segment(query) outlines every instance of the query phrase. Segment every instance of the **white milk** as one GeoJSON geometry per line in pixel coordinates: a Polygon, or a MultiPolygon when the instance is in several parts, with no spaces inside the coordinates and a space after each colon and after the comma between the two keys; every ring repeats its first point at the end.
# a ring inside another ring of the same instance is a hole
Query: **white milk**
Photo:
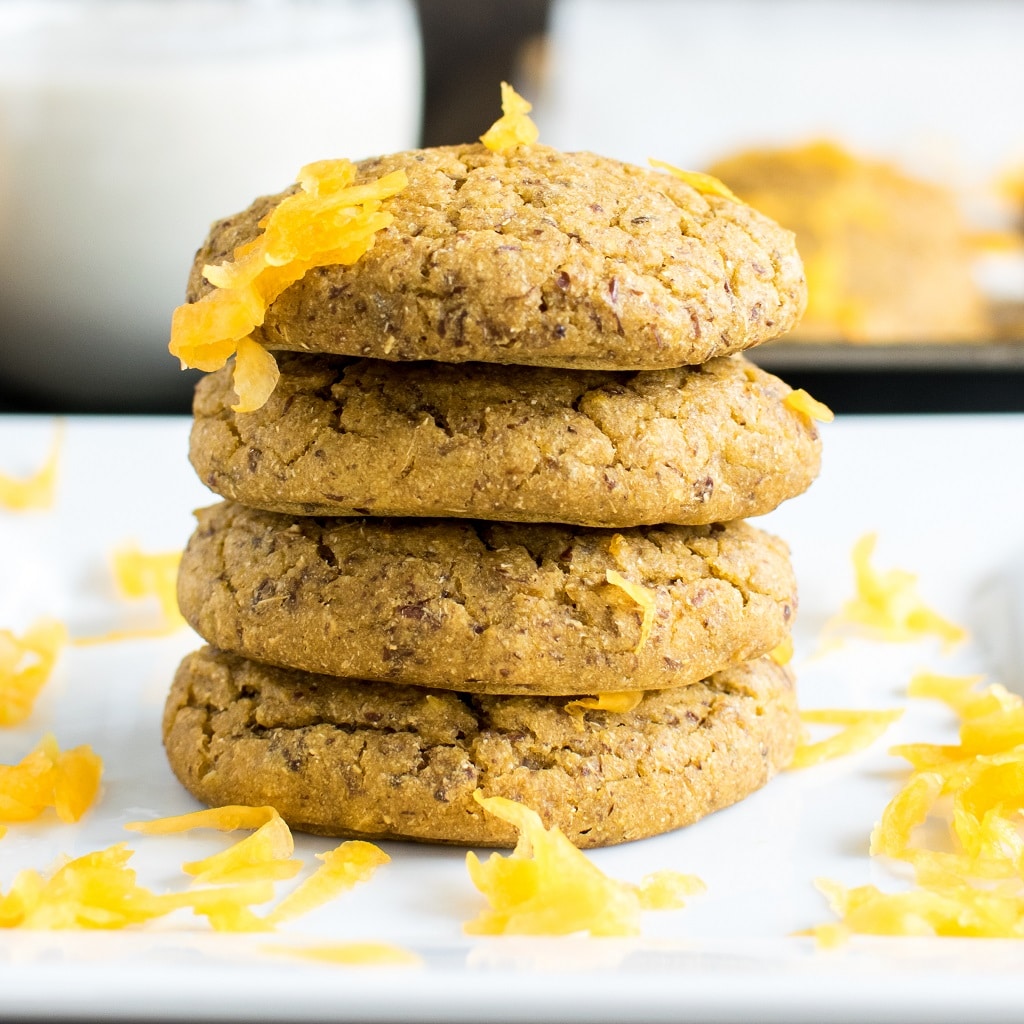
{"type": "Polygon", "coordinates": [[[420,116],[421,66],[415,15],[408,0],[294,0],[287,2],[128,0],[0,3],[0,378],[5,389],[90,402],[167,399],[182,392],[186,383],[166,349],[170,313],[182,299],[192,257],[214,219],[244,208],[255,196],[278,190],[293,180],[301,164],[328,156],[356,158],[415,146],[420,116]]]}

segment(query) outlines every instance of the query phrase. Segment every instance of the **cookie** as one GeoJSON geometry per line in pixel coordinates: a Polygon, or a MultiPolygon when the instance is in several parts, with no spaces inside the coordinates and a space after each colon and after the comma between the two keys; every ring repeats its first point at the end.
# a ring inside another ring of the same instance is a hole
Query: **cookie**
{"type": "Polygon", "coordinates": [[[972,249],[966,223],[951,191],[912,177],[881,161],[861,158],[828,141],[790,148],[746,151],[719,163],[712,169],[747,201],[797,233],[810,292],[806,315],[791,339],[814,341],[891,342],[978,340],[988,331],[981,292],[975,280],[972,249]]]}
{"type": "MultiPolygon", "coordinates": [[[[793,236],[747,205],[720,196],[702,194],[674,176],[586,153],[565,153],[540,145],[520,147],[505,156],[475,144],[406,152],[360,162],[358,183],[401,169],[408,173],[409,185],[385,204],[395,221],[376,235],[372,249],[352,265],[313,269],[274,301],[253,337],[269,349],[328,352],[395,360],[475,361],[595,369],[654,369],[701,363],[786,333],[799,320],[807,295],[793,236]]],[[[202,276],[203,265],[221,262],[258,234],[258,224],[282,196],[260,198],[248,210],[217,223],[195,260],[187,300],[194,301],[211,288],[202,276]]]]}
{"type": "Polygon", "coordinates": [[[690,686],[646,693],[634,711],[619,713],[579,709],[569,699],[473,695],[336,678],[275,668],[207,648],[186,657],[176,675],[163,717],[164,742],[172,769],[187,789],[207,804],[273,805],[294,829],[326,835],[494,846],[515,845],[515,829],[483,813],[472,793],[516,799],[537,811],[548,827],[556,825],[579,847],[597,847],[670,831],[737,801],[764,784],[791,759],[799,730],[792,676],[768,658],[737,666],[690,686]]]}
{"type": "Polygon", "coordinates": [[[254,507],[298,515],[446,516],[613,527],[658,523],[702,524],[763,514],[807,488],[819,469],[820,443],[813,421],[782,404],[791,388],[738,356],[714,360],[700,367],[642,372],[578,371],[479,364],[396,363],[331,356],[281,355],[281,379],[267,404],[252,414],[235,414],[230,367],[198,382],[189,456],[201,479],[216,493],[254,507]]]}
{"type": "Polygon", "coordinates": [[[274,664],[328,674],[484,693],[566,694],[679,687],[771,650],[785,638],[796,603],[795,585],[785,543],[744,523],[633,528],[619,532],[542,524],[505,524],[463,520],[292,518],[226,502],[201,511],[179,568],[178,595],[182,613],[204,639],[223,649],[274,664]]]}

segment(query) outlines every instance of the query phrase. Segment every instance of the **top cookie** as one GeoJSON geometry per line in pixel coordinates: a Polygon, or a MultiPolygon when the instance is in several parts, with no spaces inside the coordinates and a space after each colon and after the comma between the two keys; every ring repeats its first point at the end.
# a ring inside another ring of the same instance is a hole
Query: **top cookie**
{"type": "MultiPolygon", "coordinates": [[[[253,338],[269,349],[328,352],[396,360],[473,361],[593,369],[656,369],[701,363],[714,356],[739,351],[787,332],[798,322],[806,301],[806,287],[793,235],[750,207],[718,195],[705,195],[673,176],[586,153],[564,153],[541,145],[522,146],[505,155],[474,144],[400,153],[359,163],[357,183],[404,169],[410,184],[385,204],[395,221],[377,234],[373,247],[355,265],[315,268],[272,303],[253,338]]],[[[258,199],[247,211],[218,222],[196,257],[187,297],[193,302],[212,288],[202,277],[203,265],[229,260],[235,247],[256,237],[259,222],[283,195],[258,199]]]]}

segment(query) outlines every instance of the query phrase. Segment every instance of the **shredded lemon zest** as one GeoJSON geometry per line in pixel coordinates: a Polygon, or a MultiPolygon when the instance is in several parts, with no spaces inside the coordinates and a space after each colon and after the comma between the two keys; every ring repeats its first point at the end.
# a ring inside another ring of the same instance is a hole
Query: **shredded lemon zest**
{"type": "Polygon", "coordinates": [[[789,392],[783,400],[783,405],[803,415],[812,420],[823,422],[833,422],[834,414],[828,406],[813,398],[805,389],[797,389],[789,392]]]}
{"type": "Polygon", "coordinates": [[[68,641],[67,629],[61,622],[52,619],[44,618],[36,621],[19,637],[7,630],[0,630],[0,727],[19,725],[28,718],[42,689],[50,677],[61,649],[68,641]]]}
{"type": "Polygon", "coordinates": [[[941,700],[960,716],[960,744],[907,744],[891,750],[909,760],[915,771],[886,807],[871,836],[871,853],[900,859],[910,864],[916,877],[913,889],[889,895],[869,885],[851,890],[829,881],[820,885],[841,921],[812,930],[820,942],[835,943],[855,933],[874,934],[1024,938],[1024,700],[997,684],[977,689],[979,676],[945,676],[924,672],[914,675],[909,688],[912,696],[941,700]],[[938,833],[933,826],[917,838],[913,831],[926,821],[944,822],[951,849],[932,849],[926,842],[938,833]]]}
{"type": "Polygon", "coordinates": [[[607,583],[620,589],[639,606],[642,612],[642,618],[638,643],[634,649],[634,653],[639,653],[648,641],[653,626],[656,609],[656,600],[649,588],[632,582],[615,570],[609,569],[605,571],[607,583]]]}
{"type": "Polygon", "coordinates": [[[635,691],[607,692],[570,701],[565,705],[566,709],[576,708],[624,713],[630,712],[640,705],[644,696],[644,691],[638,690],[635,691]]]}
{"type": "Polygon", "coordinates": [[[413,952],[391,944],[375,942],[332,942],[298,946],[265,944],[260,947],[266,953],[293,957],[328,964],[343,966],[418,966],[422,964],[421,958],[413,952]]]}
{"type": "Polygon", "coordinates": [[[167,630],[171,631],[185,624],[179,609],[176,594],[177,573],[181,558],[181,551],[159,552],[144,552],[134,546],[124,546],[113,553],[114,578],[120,591],[126,598],[136,599],[155,596],[159,602],[167,630]]]}
{"type": "Polygon", "coordinates": [[[181,557],[181,551],[155,552],[144,552],[135,545],[127,544],[112,553],[112,571],[115,587],[122,598],[129,600],[141,600],[155,596],[160,608],[160,622],[155,626],[112,630],[98,635],[75,637],[73,645],[82,647],[134,639],[162,637],[171,634],[186,625],[177,603],[177,575],[181,557]]]}
{"type": "Polygon", "coordinates": [[[944,780],[941,774],[929,772],[924,772],[913,775],[909,782],[889,803],[884,810],[880,822],[875,826],[870,839],[870,854],[896,858],[902,857],[908,848],[912,829],[924,822],[942,792],[944,780]]]}
{"type": "Polygon", "coordinates": [[[784,666],[792,660],[794,653],[794,644],[791,636],[787,636],[785,639],[768,653],[769,658],[780,666],[784,666]]]}
{"type": "Polygon", "coordinates": [[[380,866],[389,862],[390,858],[378,847],[368,842],[355,840],[343,843],[333,850],[317,855],[322,864],[315,872],[279,903],[267,917],[268,922],[275,925],[301,916],[338,897],[342,893],[369,879],[380,866]]]}
{"type": "Polygon", "coordinates": [[[120,929],[145,923],[179,908],[191,908],[195,912],[209,917],[212,923],[230,907],[263,902],[273,897],[271,886],[242,886],[158,895],[137,884],[135,871],[127,865],[134,852],[121,843],[74,859],[64,858],[48,878],[31,869],[19,872],[6,894],[0,894],[0,928],[20,928],[42,930],[120,929]]]}
{"type": "Polygon", "coordinates": [[[689,185],[701,194],[719,196],[741,204],[743,203],[722,181],[712,175],[702,172],[684,170],[666,162],[649,157],[649,164],[653,167],[667,171],[673,176],[689,185]]]}
{"type": "Polygon", "coordinates": [[[835,725],[840,727],[839,731],[821,741],[812,742],[803,739],[798,744],[789,768],[795,770],[806,768],[828,760],[854,753],[865,749],[878,739],[892,723],[901,717],[902,710],[813,709],[800,711],[801,721],[806,724],[835,725]]]}
{"type": "Polygon", "coordinates": [[[254,931],[271,930],[281,923],[292,920],[315,909],[371,877],[375,870],[390,859],[381,849],[367,842],[351,841],[316,857],[323,862],[314,873],[262,917],[252,912],[248,904],[271,899],[234,899],[231,894],[255,883],[268,883],[293,877],[301,870],[302,862],[292,858],[295,843],[287,825],[273,806],[253,807],[230,805],[174,817],[127,824],[126,828],[152,835],[167,835],[199,828],[214,828],[221,831],[254,830],[252,835],[203,860],[184,864],[182,870],[193,876],[196,884],[217,883],[224,898],[199,907],[180,896],[181,901],[207,917],[214,928],[221,931],[254,931]]]}
{"type": "Polygon", "coordinates": [[[231,406],[232,410],[238,413],[247,413],[255,411],[262,407],[273,392],[281,375],[274,356],[262,346],[248,337],[239,339],[235,356],[235,366],[233,380],[236,392],[240,397],[239,402],[231,406]]]}
{"type": "Polygon", "coordinates": [[[479,138],[484,146],[493,152],[504,154],[521,145],[531,145],[537,141],[539,131],[536,125],[528,115],[533,106],[515,91],[507,82],[501,82],[501,98],[502,116],[479,138]]]}
{"type": "Polygon", "coordinates": [[[350,160],[312,162],[300,170],[298,191],[282,199],[260,224],[262,234],[235,249],[231,261],[204,268],[204,276],[215,288],[197,301],[177,307],[172,317],[170,351],[185,366],[209,372],[220,368],[235,355],[233,386],[240,401],[233,407],[237,412],[250,412],[261,407],[273,391],[279,376],[275,358],[249,337],[263,323],[267,309],[285,290],[312,269],[329,265],[353,265],[373,245],[377,233],[393,222],[393,216],[382,208],[383,202],[397,194],[409,183],[404,171],[399,170],[362,185],[353,184],[358,169],[350,160]]]}
{"type": "Polygon", "coordinates": [[[16,765],[0,765],[0,822],[22,822],[36,819],[51,807],[62,822],[71,823],[78,821],[94,803],[99,791],[103,765],[101,760],[87,744],[62,752],[52,734],[46,734],[31,752],[16,765]]]}
{"type": "Polygon", "coordinates": [[[473,883],[490,904],[476,919],[465,924],[464,929],[468,934],[564,935],[584,931],[595,936],[622,936],[638,934],[640,913],[644,909],[679,907],[684,894],[699,891],[699,880],[673,873],[651,876],[639,887],[611,879],[604,874],[556,828],[546,829],[537,813],[521,804],[501,797],[485,798],[478,790],[473,797],[485,810],[519,830],[518,844],[508,857],[495,853],[482,863],[471,850],[467,855],[466,865],[473,883]]]}
{"type": "Polygon", "coordinates": [[[126,865],[132,853],[123,843],[64,862],[47,879],[34,870],[23,870],[15,878],[7,893],[0,895],[0,927],[56,930],[75,929],[112,929],[138,923],[160,915],[149,904],[152,893],[137,886],[134,871],[126,865]]]}
{"type": "Polygon", "coordinates": [[[667,870],[662,870],[646,876],[641,882],[638,893],[642,910],[659,910],[680,909],[684,907],[687,899],[691,896],[705,894],[707,886],[698,876],[667,870]]]}
{"type": "MultiPolygon", "coordinates": [[[[294,876],[302,862],[289,859],[294,847],[290,831],[275,809],[232,806],[128,826],[150,834],[165,835],[202,827],[256,829],[252,835],[218,854],[183,866],[193,877],[192,889],[156,894],[139,886],[128,862],[134,853],[123,843],[72,860],[64,857],[48,879],[35,870],[21,871],[6,894],[0,891],[0,927],[45,929],[126,928],[185,908],[206,919],[213,930],[221,932],[266,932],[319,906],[365,879],[390,858],[372,844],[354,840],[320,856],[323,865],[272,911],[261,916],[251,908],[274,899],[274,881],[294,876]]],[[[51,736],[25,761],[38,776],[58,753],[51,736]]],[[[361,953],[358,944],[351,944],[350,963],[373,962],[379,946],[381,963],[388,959],[381,944],[369,943],[361,953]]],[[[26,796],[26,787],[13,784],[0,767],[0,803],[26,796]]],[[[336,962],[347,962],[339,943],[336,962]]]]}
{"type": "Polygon", "coordinates": [[[233,883],[291,878],[301,870],[302,861],[290,859],[294,850],[294,842],[290,829],[281,817],[272,817],[251,834],[228,848],[202,860],[182,864],[184,873],[195,876],[196,884],[233,883]]]}
{"type": "Polygon", "coordinates": [[[917,576],[901,569],[877,570],[870,563],[877,541],[877,534],[869,533],[855,543],[852,554],[855,576],[856,595],[846,602],[841,612],[826,625],[826,633],[849,628],[871,639],[886,642],[913,642],[930,635],[938,636],[948,649],[966,638],[966,630],[942,617],[924,603],[917,590],[917,576]]]}
{"type": "Polygon", "coordinates": [[[41,510],[50,508],[54,505],[60,460],[63,447],[65,431],[63,423],[59,421],[56,426],[48,453],[43,464],[36,472],[25,478],[18,478],[0,473],[0,507],[13,511],[41,510]]]}
{"type": "Polygon", "coordinates": [[[245,884],[231,885],[160,894],[151,894],[147,903],[152,916],[162,916],[179,909],[189,909],[198,916],[205,917],[213,930],[220,932],[254,932],[270,930],[264,921],[251,910],[251,906],[265,903],[273,899],[274,891],[272,883],[267,880],[245,884]]]}
{"type": "Polygon", "coordinates": [[[1024,698],[1009,691],[1000,684],[991,684],[978,694],[975,689],[984,677],[980,675],[960,676],[941,675],[931,672],[919,672],[912,677],[907,691],[911,697],[936,699],[945,703],[963,719],[975,718],[1001,711],[1010,712],[1024,705],[1024,698]]]}
{"type": "Polygon", "coordinates": [[[180,815],[127,823],[124,827],[128,830],[148,835],[168,835],[203,828],[210,828],[226,832],[238,830],[257,830],[268,822],[280,817],[276,809],[270,806],[225,805],[180,815]]]}
{"type": "Polygon", "coordinates": [[[885,893],[870,885],[848,889],[838,883],[821,880],[816,885],[826,896],[834,912],[841,915],[844,934],[869,934],[873,935],[1014,938],[1024,937],[1024,900],[1017,896],[971,888],[963,884],[892,893],[885,893]]]}

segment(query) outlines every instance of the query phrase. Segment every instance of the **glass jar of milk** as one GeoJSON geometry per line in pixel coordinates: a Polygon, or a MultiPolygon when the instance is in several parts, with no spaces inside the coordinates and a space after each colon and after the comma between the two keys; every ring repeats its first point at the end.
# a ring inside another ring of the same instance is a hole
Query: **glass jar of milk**
{"type": "Polygon", "coordinates": [[[284,188],[305,162],[328,157],[361,157],[412,147],[418,139],[421,97],[421,60],[415,11],[408,0],[8,0],[0,4],[0,390],[46,403],[113,409],[183,403],[190,384],[166,349],[171,310],[181,302],[192,257],[214,219],[244,209],[256,196],[284,188]]]}

